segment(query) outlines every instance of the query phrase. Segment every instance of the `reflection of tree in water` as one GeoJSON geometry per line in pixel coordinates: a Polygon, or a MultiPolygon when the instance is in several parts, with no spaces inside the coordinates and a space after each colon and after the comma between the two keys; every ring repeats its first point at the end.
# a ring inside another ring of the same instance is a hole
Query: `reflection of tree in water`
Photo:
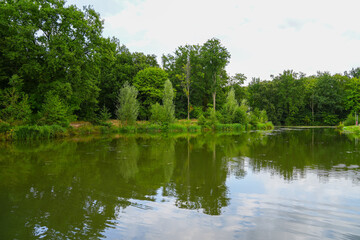
{"type": "MultiPolygon", "coordinates": [[[[226,180],[230,174],[242,179],[246,174],[244,160],[249,159],[248,165],[254,172],[267,171],[281,176],[285,179],[290,180],[303,177],[309,169],[317,172],[320,178],[326,181],[330,174],[336,174],[339,170],[343,175],[344,169],[334,170],[334,166],[341,164],[348,166],[359,164],[360,150],[354,151],[354,143],[346,138],[325,131],[324,134],[313,134],[313,130],[301,131],[281,132],[268,136],[263,134],[251,133],[234,136],[222,136],[209,134],[204,136],[175,138],[169,137],[150,137],[144,138],[124,137],[117,139],[109,139],[91,140],[87,142],[63,141],[54,141],[47,143],[17,143],[0,146],[0,239],[25,239],[43,236],[50,238],[74,238],[93,239],[101,238],[104,231],[113,225],[114,221],[121,221],[121,212],[132,204],[133,199],[154,201],[161,187],[163,195],[175,198],[175,205],[181,208],[200,210],[209,215],[219,215],[229,202],[226,180]]],[[[348,169],[349,177],[355,179],[359,177],[348,169]]]]}
{"type": "Polygon", "coordinates": [[[174,149],[174,141],[166,141],[167,146],[166,151],[158,148],[155,141],[150,142],[149,150],[140,153],[139,146],[150,141],[132,138],[125,138],[121,139],[109,139],[86,142],[54,142],[47,144],[21,144],[5,148],[0,148],[0,188],[0,203],[2,207],[0,211],[0,239],[26,239],[43,236],[52,239],[66,239],[70,238],[91,239],[97,239],[101,237],[104,230],[111,226],[113,220],[118,219],[120,212],[131,204],[131,199],[142,199],[153,200],[152,196],[162,184],[170,179],[172,168],[168,161],[173,160],[170,156],[174,149]],[[149,154],[155,158],[149,159],[145,154],[149,154]]]}
{"type": "Polygon", "coordinates": [[[334,167],[340,164],[348,166],[359,164],[360,155],[359,152],[353,152],[354,148],[353,142],[339,135],[330,129],[310,129],[308,130],[297,130],[282,132],[275,134],[258,138],[254,137],[248,142],[249,150],[246,154],[250,159],[249,165],[254,172],[269,171],[273,174],[279,175],[288,180],[293,180],[306,177],[306,172],[314,168],[318,175],[323,181],[327,181],[333,173],[334,167]],[[263,138],[267,138],[267,144],[262,144],[263,138]]]}
{"type": "Polygon", "coordinates": [[[171,183],[166,188],[166,194],[176,197],[176,206],[188,209],[203,209],[204,214],[217,215],[221,214],[221,209],[229,204],[228,191],[225,182],[229,172],[228,163],[232,158],[232,156],[239,156],[240,152],[239,147],[242,144],[239,144],[240,139],[228,137],[218,137],[215,135],[210,135],[203,137],[191,138],[178,140],[176,147],[177,154],[176,165],[171,183]]]}

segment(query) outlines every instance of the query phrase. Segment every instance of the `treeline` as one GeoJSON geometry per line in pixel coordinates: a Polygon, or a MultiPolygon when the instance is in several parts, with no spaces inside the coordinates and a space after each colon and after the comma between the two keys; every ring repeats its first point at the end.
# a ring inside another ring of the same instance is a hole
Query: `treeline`
{"type": "Polygon", "coordinates": [[[273,76],[271,81],[262,81],[259,79],[253,79],[247,88],[247,93],[249,104],[252,108],[259,108],[267,111],[269,119],[276,125],[335,125],[342,121],[346,121],[346,125],[355,125],[355,113],[358,114],[360,107],[360,68],[357,68],[343,74],[336,74],[332,75],[326,72],[319,72],[314,76],[309,76],[291,71],[285,71],[274,78],[273,76]]]}
{"type": "Polygon", "coordinates": [[[14,125],[30,124],[45,125],[55,124],[67,126],[70,121],[79,120],[96,121],[100,118],[117,118],[127,121],[129,112],[121,102],[126,94],[121,92],[122,88],[130,89],[137,102],[131,110],[136,110],[136,118],[131,120],[147,120],[163,118],[161,111],[165,109],[172,114],[168,119],[198,118],[204,122],[205,117],[207,122],[239,123],[243,124],[272,121],[276,124],[335,124],[344,119],[349,112],[359,110],[359,69],[354,69],[348,74],[332,76],[325,73],[310,77],[287,71],[269,81],[254,79],[248,87],[241,86],[247,78],[242,74],[228,75],[225,69],[230,59],[230,54],[218,39],[213,38],[201,45],[187,45],[178,47],[172,54],[162,55],[162,68],[157,61],[156,56],[137,52],[131,52],[115,38],[102,38],[103,21],[95,10],[86,6],[82,11],[74,6],[66,6],[64,0],[6,0],[0,2],[0,119],[14,125]],[[164,87],[167,80],[172,84],[168,87],[174,91],[164,98],[164,87]],[[171,99],[166,104],[164,99],[171,99]]]}

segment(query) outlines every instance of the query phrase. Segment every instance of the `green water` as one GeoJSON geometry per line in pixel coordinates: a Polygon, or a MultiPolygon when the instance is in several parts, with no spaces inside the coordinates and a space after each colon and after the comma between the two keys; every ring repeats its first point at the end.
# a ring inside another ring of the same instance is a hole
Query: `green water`
{"type": "Polygon", "coordinates": [[[270,133],[251,132],[238,135],[172,136],[117,136],[98,139],[78,139],[25,143],[0,143],[0,239],[222,239],[360,239],[360,146],[355,139],[350,139],[331,129],[312,129],[308,130],[277,130],[270,133]]]}

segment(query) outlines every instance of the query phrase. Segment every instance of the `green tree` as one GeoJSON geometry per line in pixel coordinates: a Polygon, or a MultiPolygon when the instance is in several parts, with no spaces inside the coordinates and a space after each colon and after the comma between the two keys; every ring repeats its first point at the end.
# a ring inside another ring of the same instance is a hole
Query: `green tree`
{"type": "Polygon", "coordinates": [[[9,82],[10,88],[6,88],[1,92],[0,90],[0,108],[0,119],[4,120],[12,124],[17,122],[20,123],[27,123],[30,119],[31,112],[30,105],[28,102],[28,95],[22,92],[23,80],[17,75],[13,75],[9,82]]]}
{"type": "Polygon", "coordinates": [[[145,69],[138,72],[133,80],[133,85],[138,89],[139,93],[138,99],[141,104],[139,114],[140,119],[149,119],[150,116],[149,111],[150,106],[155,103],[160,101],[163,96],[163,90],[164,84],[167,79],[167,73],[163,70],[159,68],[155,67],[151,67],[145,69]]]}
{"type": "Polygon", "coordinates": [[[346,108],[352,112],[356,114],[355,115],[359,114],[360,108],[360,79],[355,77],[351,79],[350,80],[346,86],[346,108]]]}
{"type": "Polygon", "coordinates": [[[221,83],[220,75],[222,70],[224,70],[225,66],[229,63],[230,54],[225,47],[221,45],[220,40],[214,38],[209,40],[202,46],[201,50],[201,54],[206,72],[206,76],[210,86],[211,92],[212,90],[213,106],[214,110],[216,110],[216,94],[217,90],[221,83]]]}
{"type": "Polygon", "coordinates": [[[226,102],[223,108],[223,113],[224,119],[226,123],[234,123],[236,115],[236,112],[239,107],[239,105],[235,97],[235,92],[233,88],[231,88],[227,95],[226,102]]]}
{"type": "Polygon", "coordinates": [[[190,117],[190,93],[191,79],[190,77],[191,71],[190,56],[188,56],[186,66],[185,64],[183,68],[184,72],[185,73],[179,74],[177,76],[179,79],[184,92],[187,98],[187,118],[189,121],[190,117]]]}
{"type": "Polygon", "coordinates": [[[125,82],[124,86],[122,87],[118,96],[117,107],[117,116],[123,123],[128,124],[134,124],[136,121],[138,116],[139,110],[139,104],[137,100],[138,91],[135,86],[130,86],[128,82],[125,82]]]}
{"type": "Polygon", "coordinates": [[[99,52],[103,22],[98,14],[91,8],[87,7],[82,11],[73,6],[65,6],[65,0],[38,0],[32,1],[22,0],[16,1],[6,0],[0,2],[0,54],[1,58],[0,63],[0,85],[4,87],[4,81],[14,74],[21,76],[24,81],[23,91],[28,94],[35,112],[41,110],[46,93],[54,90],[69,107],[70,111],[74,111],[83,118],[90,116],[96,108],[99,89],[99,52]]]}
{"type": "Polygon", "coordinates": [[[174,92],[171,81],[167,79],[164,85],[163,103],[165,118],[165,122],[171,123],[175,121],[175,106],[173,102],[174,96],[174,92]]]}
{"type": "Polygon", "coordinates": [[[58,125],[66,127],[69,126],[70,121],[72,117],[70,116],[68,107],[66,105],[55,92],[51,91],[49,91],[46,95],[44,104],[42,105],[42,109],[40,112],[40,117],[38,123],[44,125],[58,125]]]}

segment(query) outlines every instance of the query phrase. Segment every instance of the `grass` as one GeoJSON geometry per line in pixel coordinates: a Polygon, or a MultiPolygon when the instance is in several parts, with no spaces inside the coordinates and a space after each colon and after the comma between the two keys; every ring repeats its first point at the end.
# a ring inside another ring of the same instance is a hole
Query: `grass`
{"type": "Polygon", "coordinates": [[[167,133],[182,133],[186,134],[193,133],[211,132],[212,131],[221,133],[222,132],[241,132],[249,129],[266,130],[274,129],[271,122],[263,124],[257,124],[256,126],[237,124],[217,124],[213,127],[203,126],[199,126],[197,119],[194,120],[178,120],[173,123],[156,124],[146,121],[139,121],[134,125],[125,125],[117,120],[110,120],[100,125],[94,125],[88,122],[80,121],[71,123],[70,127],[66,128],[56,125],[46,125],[42,126],[36,125],[10,126],[9,124],[0,121],[0,140],[22,140],[43,139],[47,139],[71,136],[79,136],[94,135],[119,133],[128,134],[141,134],[146,133],[150,134],[167,133]]]}
{"type": "Polygon", "coordinates": [[[347,126],[343,127],[343,129],[344,133],[349,134],[351,134],[357,137],[360,137],[360,126],[355,126],[355,125],[353,126],[347,126]]]}
{"type": "Polygon", "coordinates": [[[10,135],[9,137],[15,140],[26,140],[43,139],[47,139],[60,137],[65,136],[67,135],[67,131],[66,128],[64,128],[58,125],[46,125],[42,126],[34,125],[26,125],[22,126],[17,126],[14,128],[10,130],[10,135]]]}

